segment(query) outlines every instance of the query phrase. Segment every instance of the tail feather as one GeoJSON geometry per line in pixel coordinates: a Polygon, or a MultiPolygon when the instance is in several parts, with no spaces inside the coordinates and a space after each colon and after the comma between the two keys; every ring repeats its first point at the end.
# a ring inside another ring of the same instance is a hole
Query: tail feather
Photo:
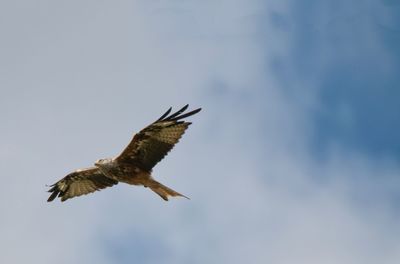
{"type": "Polygon", "coordinates": [[[185,198],[189,199],[189,198],[175,191],[152,179],[147,183],[147,186],[145,187],[148,187],[153,191],[159,195],[160,197],[166,201],[168,201],[168,196],[176,197],[177,196],[185,197],[185,198]]]}

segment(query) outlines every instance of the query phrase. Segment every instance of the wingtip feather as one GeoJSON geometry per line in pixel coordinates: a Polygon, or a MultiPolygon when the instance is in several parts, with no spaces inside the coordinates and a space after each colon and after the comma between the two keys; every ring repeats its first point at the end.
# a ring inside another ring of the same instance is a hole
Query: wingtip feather
{"type": "Polygon", "coordinates": [[[172,107],[171,107],[158,119],[156,120],[159,121],[163,119],[167,116],[168,116],[168,114],[172,111],[172,107]]]}
{"type": "Polygon", "coordinates": [[[171,121],[177,121],[179,120],[193,115],[196,114],[201,111],[201,108],[197,108],[199,109],[196,109],[182,115],[176,116],[174,116],[174,117],[170,119],[169,117],[168,120],[171,121]]]}
{"type": "Polygon", "coordinates": [[[59,190],[54,190],[53,192],[48,199],[47,202],[51,202],[52,201],[56,198],[59,193],[59,190]]]}

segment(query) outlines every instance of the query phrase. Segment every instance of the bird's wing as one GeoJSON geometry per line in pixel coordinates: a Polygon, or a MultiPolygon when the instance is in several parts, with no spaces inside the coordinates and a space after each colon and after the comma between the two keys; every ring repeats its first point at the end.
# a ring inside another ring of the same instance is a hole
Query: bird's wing
{"type": "Polygon", "coordinates": [[[62,179],[56,183],[50,186],[51,188],[48,192],[52,193],[47,201],[50,202],[54,200],[57,196],[61,198],[61,202],[77,196],[85,195],[104,188],[112,186],[118,183],[118,182],[114,180],[103,175],[99,169],[95,167],[85,168],[87,169],[78,170],[69,174],[62,179]]]}
{"type": "Polygon", "coordinates": [[[182,119],[198,113],[201,109],[201,108],[182,114],[189,107],[186,104],[182,109],[170,115],[171,108],[166,112],[157,120],[134,135],[134,136],[130,143],[116,159],[119,162],[124,162],[134,164],[143,169],[150,171],[159,161],[163,159],[179,140],[191,123],[189,122],[182,121],[182,119]]]}

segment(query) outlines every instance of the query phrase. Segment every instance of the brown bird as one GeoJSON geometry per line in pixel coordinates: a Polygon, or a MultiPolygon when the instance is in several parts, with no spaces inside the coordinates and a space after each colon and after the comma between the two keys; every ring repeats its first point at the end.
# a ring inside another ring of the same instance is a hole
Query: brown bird
{"type": "Polygon", "coordinates": [[[181,120],[199,112],[201,108],[185,113],[183,112],[189,107],[186,104],[182,109],[170,115],[172,108],[170,108],[157,120],[134,135],[132,140],[119,156],[112,158],[101,159],[96,161],[93,167],[77,170],[69,174],[59,181],[49,187],[52,187],[48,192],[52,193],[47,201],[53,201],[56,197],[60,197],[62,201],[75,197],[88,194],[117,184],[121,182],[133,185],[141,185],[149,188],[167,201],[169,196],[178,196],[187,197],[165,186],[153,179],[151,173],[154,166],[163,159],[179,140],[191,123],[181,120]]]}

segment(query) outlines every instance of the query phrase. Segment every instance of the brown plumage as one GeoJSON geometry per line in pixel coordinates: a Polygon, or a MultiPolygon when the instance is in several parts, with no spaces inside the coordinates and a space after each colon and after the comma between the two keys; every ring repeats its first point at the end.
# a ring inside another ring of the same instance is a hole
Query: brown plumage
{"type": "Polygon", "coordinates": [[[50,192],[52,193],[48,199],[48,202],[53,201],[56,197],[60,197],[62,201],[75,197],[91,193],[122,182],[134,185],[140,185],[148,187],[165,200],[167,201],[169,196],[180,196],[187,197],[169,188],[154,180],[151,175],[152,168],[163,159],[179,140],[191,123],[181,120],[199,112],[201,108],[185,113],[189,105],[185,105],[182,109],[170,115],[172,108],[168,109],[160,118],[136,134],[128,145],[119,156],[111,159],[101,159],[95,162],[95,167],[78,170],[69,174],[59,181],[51,186],[50,192]]]}

